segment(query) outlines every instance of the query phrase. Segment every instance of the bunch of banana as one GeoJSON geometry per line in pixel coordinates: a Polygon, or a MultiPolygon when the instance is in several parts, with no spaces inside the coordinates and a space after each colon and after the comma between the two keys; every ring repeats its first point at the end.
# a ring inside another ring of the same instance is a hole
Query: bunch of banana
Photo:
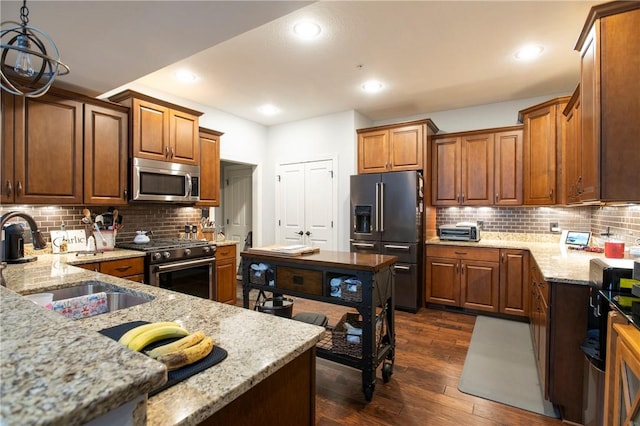
{"type": "Polygon", "coordinates": [[[150,344],[165,339],[183,337],[189,335],[189,332],[183,328],[178,324],[174,322],[157,322],[136,327],[126,333],[119,339],[119,343],[135,351],[139,351],[150,344]]]}
{"type": "Polygon", "coordinates": [[[147,355],[165,364],[169,371],[175,370],[205,358],[213,349],[214,344],[212,336],[206,336],[203,331],[198,331],[171,343],[156,348],[146,352],[147,355]]]}

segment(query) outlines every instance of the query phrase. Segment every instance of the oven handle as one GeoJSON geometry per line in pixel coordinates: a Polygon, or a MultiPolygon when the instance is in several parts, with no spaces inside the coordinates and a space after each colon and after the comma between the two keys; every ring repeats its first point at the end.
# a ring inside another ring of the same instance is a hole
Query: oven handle
{"type": "Polygon", "coordinates": [[[212,257],[210,258],[193,260],[189,261],[185,261],[175,262],[168,264],[164,264],[156,265],[156,272],[163,272],[179,270],[184,269],[188,267],[192,267],[203,266],[208,264],[212,264],[216,258],[212,257]]]}

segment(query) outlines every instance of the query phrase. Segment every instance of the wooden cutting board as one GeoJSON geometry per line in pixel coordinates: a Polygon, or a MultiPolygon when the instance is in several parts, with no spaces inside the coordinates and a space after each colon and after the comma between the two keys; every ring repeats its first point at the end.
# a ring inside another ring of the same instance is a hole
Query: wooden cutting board
{"type": "Polygon", "coordinates": [[[249,248],[247,251],[250,253],[261,254],[265,254],[277,256],[289,257],[293,257],[312,254],[320,252],[320,248],[316,247],[305,246],[299,245],[291,245],[287,246],[279,245],[273,245],[269,246],[255,248],[249,248]]]}

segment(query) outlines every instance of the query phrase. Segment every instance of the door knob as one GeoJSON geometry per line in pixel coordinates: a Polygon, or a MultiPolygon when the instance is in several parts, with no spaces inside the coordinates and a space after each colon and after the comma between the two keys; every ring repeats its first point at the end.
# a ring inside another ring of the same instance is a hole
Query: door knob
{"type": "Polygon", "coordinates": [[[305,235],[310,236],[311,234],[311,232],[310,231],[306,231],[305,235]]]}
{"type": "Polygon", "coordinates": [[[303,235],[303,231],[300,230],[297,234],[301,236],[303,235]]]}

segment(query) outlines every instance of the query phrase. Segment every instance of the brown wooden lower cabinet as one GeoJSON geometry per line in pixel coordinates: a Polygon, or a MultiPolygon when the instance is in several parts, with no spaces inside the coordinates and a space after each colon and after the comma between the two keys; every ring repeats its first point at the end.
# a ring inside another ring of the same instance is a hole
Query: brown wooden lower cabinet
{"type": "Polygon", "coordinates": [[[237,296],[237,281],[236,276],[237,272],[236,259],[236,244],[232,245],[218,246],[216,252],[216,283],[215,300],[219,302],[235,305],[237,296]]]}
{"type": "Polygon", "coordinates": [[[500,249],[500,295],[499,312],[512,315],[524,316],[528,316],[529,294],[528,288],[529,266],[529,254],[527,250],[505,249],[500,249]]]}
{"type": "Polygon", "coordinates": [[[316,361],[315,346],[302,354],[263,381],[257,384],[232,402],[201,423],[200,426],[226,425],[315,425],[315,389],[316,361]]]}
{"type": "Polygon", "coordinates": [[[103,273],[109,275],[137,282],[144,282],[144,257],[136,257],[134,258],[122,259],[98,262],[94,262],[85,264],[78,264],[77,267],[103,273]]]}
{"type": "Polygon", "coordinates": [[[607,352],[605,374],[604,416],[603,422],[604,426],[640,425],[640,331],[623,316],[613,309],[609,314],[607,336],[607,352]]]}

